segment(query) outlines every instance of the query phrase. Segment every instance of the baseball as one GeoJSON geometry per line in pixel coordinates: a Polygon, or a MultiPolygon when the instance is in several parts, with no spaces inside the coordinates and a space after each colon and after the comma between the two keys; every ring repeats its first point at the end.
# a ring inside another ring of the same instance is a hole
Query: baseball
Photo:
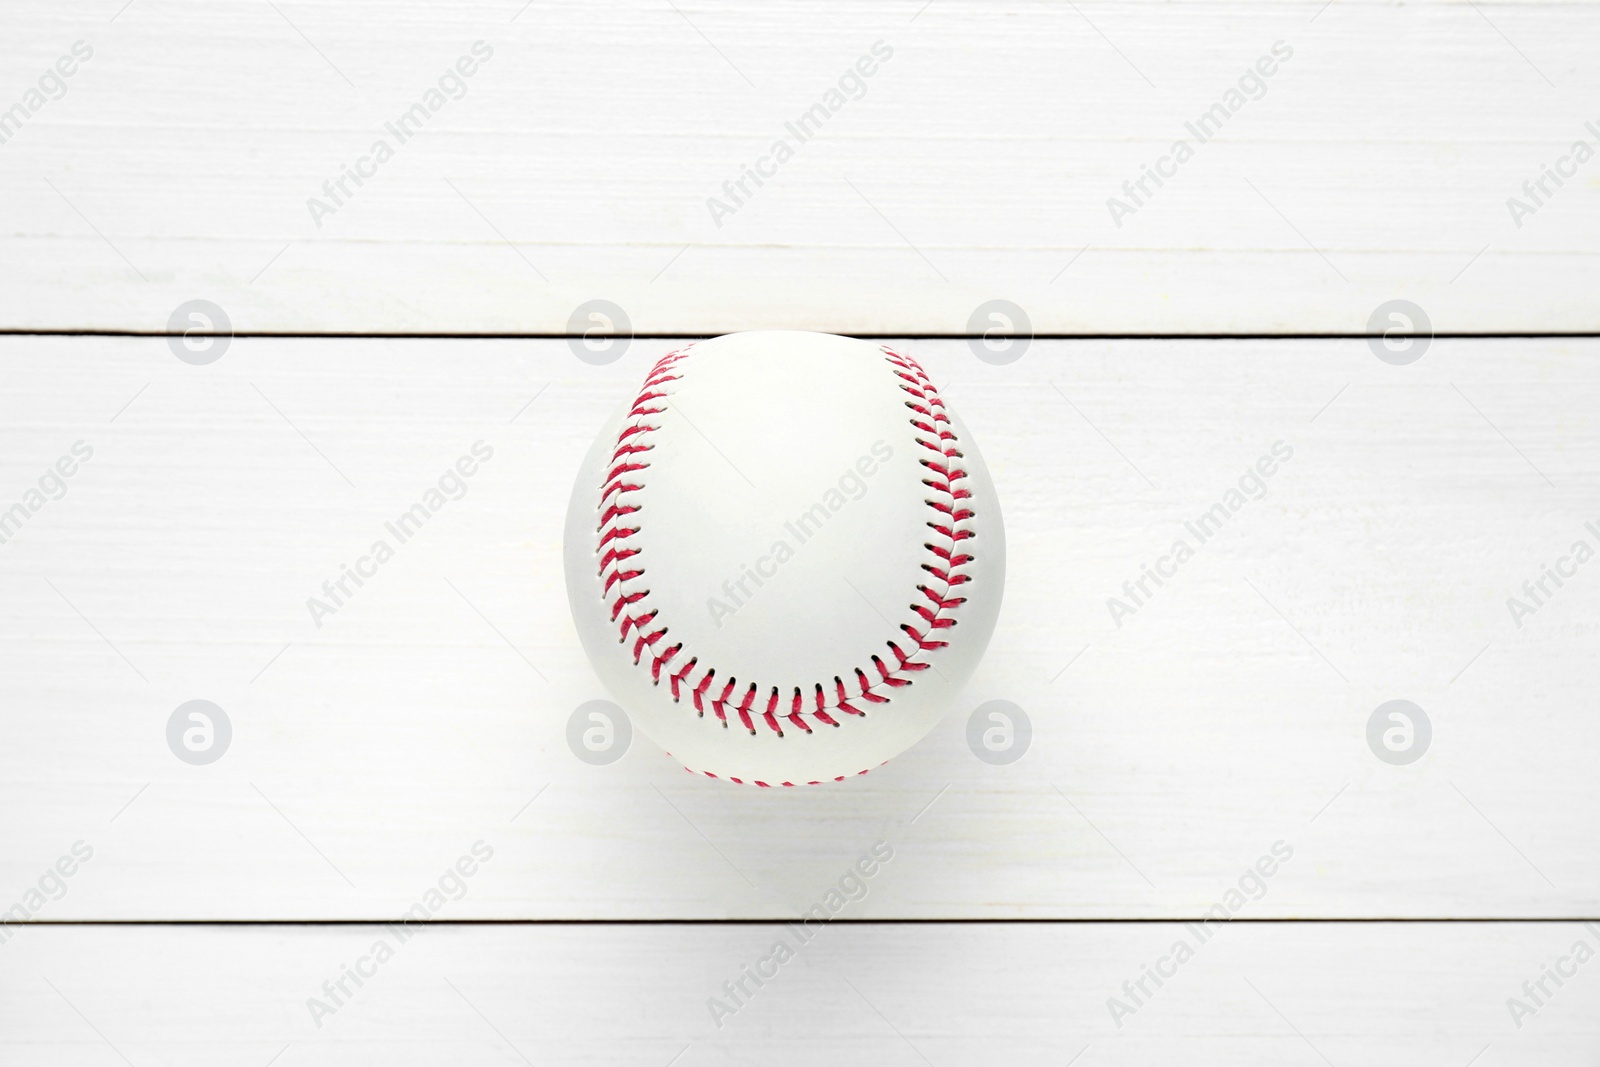
{"type": "Polygon", "coordinates": [[[749,332],[686,345],[661,358],[596,438],[576,479],[565,528],[565,571],[575,626],[597,674],[637,727],[691,771],[758,786],[814,784],[864,773],[909,748],[932,729],[970,678],[993,632],[1002,596],[1006,544],[995,490],[973,438],[914,359],[880,344],[812,332],[749,332]]]}

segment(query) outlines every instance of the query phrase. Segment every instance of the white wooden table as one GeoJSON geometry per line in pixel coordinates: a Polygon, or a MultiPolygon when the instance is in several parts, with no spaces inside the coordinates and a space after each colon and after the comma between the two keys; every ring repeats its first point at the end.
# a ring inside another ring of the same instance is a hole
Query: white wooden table
{"type": "Polygon", "coordinates": [[[115,0],[77,7],[16,3],[0,50],[0,812],[0,1053],[0,1063],[1076,1063],[1591,1064],[1600,1048],[1600,730],[1594,711],[1600,567],[1573,546],[1600,548],[1600,160],[1576,160],[1573,141],[1600,147],[1593,52],[1600,12],[1592,2],[907,4],[210,4],[115,0]],[[567,749],[567,717],[603,692],[579,649],[561,585],[560,526],[574,469],[595,428],[674,339],[762,326],[894,337],[928,367],[981,442],[1005,508],[1012,572],[994,645],[957,711],[928,740],[868,776],[825,788],[753,792],[688,775],[640,736],[617,763],[591,767],[567,749]],[[477,442],[493,456],[357,591],[320,618],[307,605],[477,442]],[[1033,725],[1022,759],[991,766],[967,746],[968,716],[987,700],[1013,701],[1033,725]],[[184,763],[168,746],[169,719],[193,699],[221,707],[232,735],[214,763],[184,763]],[[595,298],[620,306],[637,337],[607,366],[578,358],[573,312],[595,298]],[[1390,700],[1412,701],[1432,727],[1418,760],[1388,763],[1369,745],[1369,719],[1390,700]],[[1019,306],[1036,336],[1006,365],[978,358],[989,300],[1019,306]],[[878,842],[894,854],[830,924],[793,927],[878,842]],[[220,306],[235,337],[191,349],[166,333],[196,299],[220,306]],[[1117,220],[1105,203],[1188,136],[1196,151],[1117,220]],[[782,136],[797,147],[728,213],[707,208],[782,136]],[[1366,333],[1396,299],[1431,337],[1391,350],[1366,333]],[[397,150],[335,201],[324,191],[386,136],[397,150]],[[1278,42],[1274,71],[1229,111],[1227,92],[1278,42]],[[1136,584],[1182,537],[1196,548],[1161,586],[1136,584]],[[1185,128],[1220,100],[1229,118],[1203,145],[1185,128]],[[802,144],[786,126],[821,101],[828,115],[802,144]],[[428,116],[404,143],[385,127],[420,102],[428,116]],[[1221,503],[1228,520],[1201,544],[1187,526],[1221,503]],[[386,925],[421,903],[431,925],[386,925]]]}

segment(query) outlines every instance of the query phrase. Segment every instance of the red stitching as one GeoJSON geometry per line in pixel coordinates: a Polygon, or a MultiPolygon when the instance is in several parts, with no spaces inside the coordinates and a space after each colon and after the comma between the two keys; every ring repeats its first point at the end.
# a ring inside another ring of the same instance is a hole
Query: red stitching
{"type": "MultiPolygon", "coordinates": [[[[976,534],[959,526],[973,519],[972,492],[960,483],[969,476],[960,463],[963,456],[939,391],[916,361],[883,345],[882,349],[912,414],[913,441],[934,456],[919,455],[918,462],[935,476],[921,480],[934,496],[925,501],[931,513],[927,526],[934,535],[924,546],[936,560],[921,566],[943,589],[922,582],[914,588],[924,601],[908,605],[924,627],[901,626],[912,647],[909,653],[894,642],[887,642],[893,665],[881,654],[868,657],[875,679],[862,666],[852,668],[856,692],[849,691],[843,678],[835,675],[832,695],[818,682],[809,701],[799,687],[786,702],[775,686],[757,708],[759,684],[749,682],[734,704],[737,679],[729,677],[719,694],[709,696],[712,711],[726,729],[730,706],[747,732],[755,735],[757,718],[772,732],[784,737],[781,721],[810,735],[813,722],[836,728],[841,724],[829,711],[862,718],[867,713],[854,704],[887,704],[892,698],[877,690],[892,690],[914,684],[909,676],[929,667],[915,658],[948,646],[933,636],[958,624],[952,615],[967,599],[954,591],[973,577],[960,571],[975,559],[964,543],[976,534]]],[[[641,666],[647,655],[653,685],[662,682],[662,670],[685,649],[682,643],[663,643],[671,626],[655,626],[658,613],[654,608],[636,613],[631,606],[647,597],[649,589],[630,592],[620,588],[645,576],[645,568],[627,562],[641,553],[629,540],[639,534],[642,505],[630,502],[646,479],[623,477],[649,469],[650,435],[659,428],[655,416],[670,414],[670,392],[662,387],[678,380],[693,345],[667,354],[654,365],[630,407],[628,424],[620,431],[599,498],[601,513],[596,551],[603,598],[611,599],[611,620],[618,625],[619,644],[633,636],[632,662],[641,666]]],[[[694,657],[666,675],[675,703],[687,685],[697,715],[703,715],[716,670],[694,657]]]]}
{"type": "MultiPolygon", "coordinates": [[[[686,766],[682,768],[688,773],[721,780],[721,776],[709,771],[697,771],[686,766]]],[[[770,788],[772,784],[759,781],[752,781],[751,784],[765,788],[770,788]]],[[[777,783],[783,787],[794,787],[801,783],[788,781],[777,783]]],[[[860,776],[868,774],[872,768],[868,768],[855,772],[855,776],[860,776]]],[[[727,780],[743,785],[745,780],[730,776],[727,780]]],[[[830,780],[837,782],[845,781],[848,775],[841,775],[830,780]]],[[[803,784],[810,785],[819,785],[824,784],[819,780],[812,780],[803,784]]]]}

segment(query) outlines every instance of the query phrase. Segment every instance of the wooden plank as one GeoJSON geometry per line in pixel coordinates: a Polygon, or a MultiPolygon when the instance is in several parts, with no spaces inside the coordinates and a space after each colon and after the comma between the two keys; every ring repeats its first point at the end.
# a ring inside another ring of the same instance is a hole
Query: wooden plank
{"type": "Polygon", "coordinates": [[[561,581],[560,530],[571,478],[590,436],[668,343],[637,341],[610,367],[581,363],[565,342],[239,339],[211,366],[180,363],[162,338],[5,337],[0,346],[0,510],[12,506],[82,440],[94,454],[0,546],[0,666],[7,729],[0,762],[0,825],[0,910],[19,901],[78,840],[94,851],[36,918],[380,918],[398,915],[476,840],[496,850],[486,873],[444,918],[788,917],[875,840],[896,848],[861,917],[1188,917],[1207,911],[1277,841],[1295,852],[1243,915],[1589,917],[1598,905],[1593,630],[1597,573],[1583,566],[1518,626],[1506,605],[1591,533],[1600,459],[1600,341],[1439,339],[1410,367],[1381,363],[1363,342],[1038,342],[1009,367],[980,362],[964,341],[908,342],[975,433],[996,476],[1011,543],[1008,591],[994,645],[959,708],[927,741],[868,776],[832,787],[758,792],[688,776],[640,736],[619,763],[590,767],[566,747],[568,717],[601,692],[572,632],[561,581]],[[319,628],[306,605],[479,440],[495,450],[465,488],[319,628]],[[969,715],[993,698],[1016,702],[1032,720],[1032,747],[1007,767],[980,762],[966,742],[969,715]],[[1383,763],[1367,745],[1368,722],[1382,703],[1413,700],[1432,721],[1432,746],[1410,766],[1383,763]],[[192,767],[168,750],[167,727],[178,706],[200,698],[224,708],[234,733],[222,759],[192,767]],[[1294,453],[1203,545],[1185,531],[1280,442],[1294,453]],[[1129,615],[1108,607],[1182,536],[1195,540],[1195,555],[1129,615]]]}
{"type": "Polygon", "coordinates": [[[405,939],[381,927],[40,928],[22,931],[0,954],[0,1055],[14,1065],[139,1064],[421,1064],[445,1061],[673,1064],[682,1067],[716,1063],[1079,1064],[1090,1067],[1157,1062],[1330,1064],[1590,1064],[1600,1049],[1598,963],[1576,961],[1574,945],[1600,946],[1594,924],[1219,924],[1205,940],[1176,924],[863,926],[817,924],[807,941],[783,926],[432,927],[405,939]],[[1546,993],[1532,1013],[1513,1016],[1508,1000],[1534,1007],[1522,984],[1542,981],[1546,993]],[[321,988],[359,965],[369,977],[331,996],[321,988]],[[740,980],[750,995],[729,997],[722,984],[740,980]],[[770,975],[759,988],[743,975],[760,967],[770,975]],[[1193,950],[1181,965],[1171,953],[1180,940],[1193,950]],[[1158,966],[1168,974],[1159,987],[1143,973],[1158,966]],[[1567,972],[1560,985],[1543,975],[1546,967],[1567,972]],[[373,947],[382,940],[392,954],[378,963],[373,947]],[[1134,1009],[1113,1017],[1112,998],[1134,1009]],[[1142,980],[1147,996],[1122,988],[1142,980]],[[778,963],[779,940],[794,954],[778,963]],[[712,998],[730,1007],[713,1018],[712,998]]]}
{"type": "Polygon", "coordinates": [[[998,296],[1021,305],[1038,333],[1361,333],[1384,301],[1413,300],[1441,332],[1599,330],[1600,162],[1577,163],[1573,143],[1600,144],[1589,43],[1600,30],[1600,6],[1560,0],[1492,4],[1359,2],[991,4],[967,0],[873,4],[714,0],[696,5],[540,3],[248,4],[105,0],[89,9],[22,3],[0,48],[0,107],[26,101],[31,82],[83,40],[94,54],[0,146],[7,193],[0,215],[0,328],[160,330],[192,298],[217,302],[240,331],[565,333],[578,305],[598,296],[621,305],[639,332],[714,332],[756,327],[964,334],[978,306],[998,296]],[[388,131],[465,57],[474,74],[448,83],[419,134],[388,131]],[[871,77],[846,81],[835,110],[802,140],[788,129],[865,58],[871,77]],[[1219,131],[1186,128],[1219,103],[1228,116],[1219,131]],[[1150,165],[1172,177],[1131,192],[1150,165]],[[757,188],[742,172],[756,165],[773,175],[757,188]],[[1180,138],[1195,154],[1168,163],[1180,138]]]}

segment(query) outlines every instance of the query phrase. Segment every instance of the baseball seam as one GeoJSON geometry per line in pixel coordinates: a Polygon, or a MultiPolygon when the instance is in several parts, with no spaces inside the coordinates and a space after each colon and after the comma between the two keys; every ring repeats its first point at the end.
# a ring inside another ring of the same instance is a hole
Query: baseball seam
{"type": "Polygon", "coordinates": [[[924,545],[930,560],[921,565],[933,580],[917,583],[911,609],[923,625],[900,624],[906,642],[887,641],[888,654],[867,657],[871,667],[853,666],[854,694],[840,675],[833,676],[832,692],[818,681],[809,695],[797,686],[787,700],[774,685],[763,700],[758,682],[742,687],[732,675],[718,687],[718,669],[685,650],[684,643],[666,644],[669,628],[650,604],[644,569],[636,559],[642,505],[632,502],[643,486],[659,418],[669,412],[670,383],[679,381],[692,345],[667,354],[652,367],[618,435],[601,491],[597,549],[602,601],[610,599],[610,620],[619,627],[619,644],[633,636],[632,660],[636,667],[648,662],[653,685],[660,685],[665,670],[675,704],[687,691],[700,718],[708,706],[726,729],[730,709],[751,736],[757,733],[755,717],[780,737],[785,736],[780,720],[811,735],[813,722],[836,728],[842,723],[830,711],[864,719],[864,705],[888,704],[893,699],[884,692],[912,685],[912,675],[930,667],[918,659],[949,645],[935,635],[958,624],[952,613],[967,599],[955,593],[972,578],[964,569],[976,559],[963,544],[977,535],[971,527],[974,516],[958,439],[938,390],[915,360],[883,345],[881,349],[905,393],[915,444],[933,454],[917,456],[929,475],[921,480],[933,494],[925,502],[934,515],[924,524],[934,533],[924,545]]]}

